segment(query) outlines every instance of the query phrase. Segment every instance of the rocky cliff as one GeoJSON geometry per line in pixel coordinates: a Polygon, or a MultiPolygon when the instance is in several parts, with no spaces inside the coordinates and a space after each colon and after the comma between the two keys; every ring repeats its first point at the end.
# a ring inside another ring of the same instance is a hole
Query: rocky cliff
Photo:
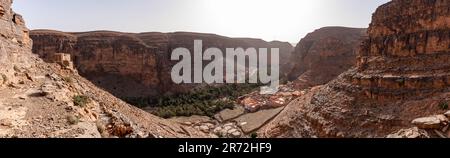
{"type": "Polygon", "coordinates": [[[29,67],[26,60],[21,58],[22,52],[27,52],[28,49],[31,49],[32,42],[28,35],[29,31],[25,26],[22,16],[12,11],[11,6],[13,0],[2,0],[0,4],[0,33],[1,37],[0,50],[0,70],[4,79],[0,78],[0,84],[2,83],[1,81],[6,82],[4,78],[12,78],[14,74],[11,70],[14,64],[19,63],[24,63],[23,66],[25,67],[29,67]]]}
{"type": "MultiPolygon", "coordinates": [[[[31,52],[32,43],[28,35],[28,30],[25,26],[25,22],[20,15],[13,12],[11,8],[12,0],[0,0],[0,109],[0,137],[37,137],[41,138],[80,137],[181,137],[207,137],[206,135],[198,133],[190,127],[184,127],[176,123],[161,119],[127,104],[95,86],[72,70],[64,68],[57,64],[48,64],[31,52]]],[[[92,46],[104,46],[101,40],[92,46]]],[[[71,41],[66,39],[66,43],[59,43],[70,45],[71,41]]],[[[123,39],[133,41],[133,37],[123,39]]]]}
{"type": "Polygon", "coordinates": [[[369,38],[365,39],[358,53],[357,66],[342,74],[338,78],[323,86],[313,88],[309,93],[293,102],[273,121],[259,132],[263,135],[269,137],[381,137],[403,128],[412,127],[411,121],[416,118],[445,112],[442,105],[448,105],[450,98],[450,76],[449,72],[450,40],[450,0],[394,0],[379,7],[374,15],[368,31],[369,38]]]}
{"type": "Polygon", "coordinates": [[[171,69],[178,62],[169,60],[172,50],[181,47],[188,48],[192,53],[194,48],[194,40],[203,40],[203,48],[217,47],[225,53],[225,48],[235,48],[239,47],[246,48],[252,47],[261,48],[280,48],[281,60],[286,60],[293,49],[289,43],[277,42],[268,42],[256,39],[232,38],[225,37],[212,34],[206,34],[182,32],[172,33],[160,33],[152,32],[135,34],[105,31],[88,32],[80,33],[68,33],[46,30],[36,30],[31,32],[31,37],[34,41],[33,52],[40,55],[44,59],[51,56],[56,53],[67,53],[72,55],[75,65],[81,74],[96,84],[114,94],[121,97],[142,97],[162,95],[168,93],[182,93],[192,89],[191,85],[179,85],[173,84],[170,75],[171,69]]]}
{"type": "Polygon", "coordinates": [[[355,65],[356,59],[357,51],[362,40],[366,34],[366,29],[338,27],[326,27],[317,30],[309,34],[298,43],[291,58],[291,62],[293,67],[289,74],[289,79],[295,84],[297,88],[302,89],[324,84],[336,78],[337,76],[355,65]]]}

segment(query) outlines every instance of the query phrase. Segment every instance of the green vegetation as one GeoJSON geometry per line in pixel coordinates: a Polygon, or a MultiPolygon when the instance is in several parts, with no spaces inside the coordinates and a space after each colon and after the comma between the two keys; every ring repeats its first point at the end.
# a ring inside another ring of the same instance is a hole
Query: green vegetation
{"type": "Polygon", "coordinates": [[[249,136],[252,138],[258,138],[258,134],[257,133],[253,133],[249,136]]]}
{"type": "Polygon", "coordinates": [[[448,102],[441,102],[439,105],[441,109],[446,110],[450,109],[449,108],[448,102]]]}
{"type": "Polygon", "coordinates": [[[3,82],[2,84],[5,84],[8,80],[7,76],[5,74],[1,74],[1,75],[3,82]]]}
{"type": "Polygon", "coordinates": [[[73,82],[72,78],[68,77],[64,77],[61,79],[67,83],[72,83],[73,82]]]}
{"type": "Polygon", "coordinates": [[[100,133],[102,133],[106,131],[106,127],[99,119],[96,123],[97,129],[100,133]]]}
{"type": "Polygon", "coordinates": [[[89,97],[82,95],[78,95],[73,97],[73,101],[75,106],[84,107],[88,104],[90,100],[89,101],[89,97]]]}
{"type": "Polygon", "coordinates": [[[234,102],[238,97],[251,92],[260,86],[257,84],[230,84],[224,86],[216,87],[210,86],[184,94],[180,94],[163,96],[159,98],[155,99],[149,98],[125,98],[124,100],[129,103],[136,106],[141,108],[146,107],[150,107],[152,113],[156,115],[164,118],[168,118],[178,116],[191,116],[193,115],[210,116],[210,117],[224,109],[230,109],[234,107],[234,102]]]}

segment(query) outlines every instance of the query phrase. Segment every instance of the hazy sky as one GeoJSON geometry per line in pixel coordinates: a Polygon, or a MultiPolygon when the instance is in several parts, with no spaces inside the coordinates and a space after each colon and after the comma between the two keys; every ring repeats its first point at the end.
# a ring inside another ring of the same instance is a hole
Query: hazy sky
{"type": "Polygon", "coordinates": [[[328,26],[367,27],[370,22],[372,14],[378,6],[390,0],[14,0],[14,9],[23,15],[30,29],[54,29],[64,31],[76,31],[109,30],[129,32],[168,32],[183,31],[213,33],[233,37],[246,37],[261,38],[269,41],[274,40],[289,41],[295,43],[308,33],[321,27],[328,26]]]}

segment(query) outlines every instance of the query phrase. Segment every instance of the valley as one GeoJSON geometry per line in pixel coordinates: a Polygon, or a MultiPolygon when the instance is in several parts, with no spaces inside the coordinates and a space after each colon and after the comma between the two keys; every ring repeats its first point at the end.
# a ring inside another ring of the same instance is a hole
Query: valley
{"type": "Polygon", "coordinates": [[[53,30],[29,30],[22,16],[11,10],[12,0],[0,0],[0,121],[0,137],[15,138],[220,138],[449,138],[450,68],[450,2],[446,0],[393,0],[379,7],[375,12],[368,28],[355,28],[332,26],[318,28],[301,39],[294,48],[289,42],[269,41],[252,38],[238,38],[206,33],[184,32],[152,32],[132,33],[112,31],[68,32],[53,30]],[[226,79],[240,80],[234,75],[217,75],[227,73],[227,65],[214,63],[211,57],[201,60],[211,47],[218,53],[214,59],[227,57],[230,48],[234,49],[232,56],[244,56],[243,64],[235,64],[239,59],[228,59],[245,74],[244,80],[252,80],[254,76],[262,76],[261,72],[251,75],[256,61],[256,65],[279,58],[279,80],[269,80],[272,82],[230,83],[226,79]],[[261,87],[280,82],[277,93],[261,94],[261,87]],[[265,53],[245,54],[245,50],[259,50],[263,48],[268,49],[267,59],[259,58],[265,53]],[[182,49],[183,58],[173,59],[173,52],[182,49]],[[209,75],[216,74],[213,79],[203,76],[206,66],[210,71],[209,75]],[[179,60],[187,63],[181,68],[179,60]],[[175,66],[179,71],[173,72],[175,66]],[[195,45],[201,40],[201,45],[195,45]]]}

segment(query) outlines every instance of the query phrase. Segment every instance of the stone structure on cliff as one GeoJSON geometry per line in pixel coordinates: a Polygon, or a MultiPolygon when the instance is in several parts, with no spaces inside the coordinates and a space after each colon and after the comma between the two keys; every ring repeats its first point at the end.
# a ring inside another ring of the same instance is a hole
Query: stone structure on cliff
{"type": "Polygon", "coordinates": [[[338,27],[326,27],[317,30],[309,34],[298,43],[291,58],[291,63],[293,67],[289,74],[289,79],[292,80],[297,88],[302,89],[325,84],[333,79],[356,64],[356,53],[361,42],[365,35],[366,29],[338,27]]]}
{"type": "MultiPolygon", "coordinates": [[[[11,9],[12,0],[0,0],[0,139],[5,137],[34,138],[72,138],[76,137],[87,138],[116,137],[209,137],[189,127],[183,127],[177,123],[161,119],[146,112],[127,104],[95,86],[90,82],[73,71],[62,69],[59,65],[46,63],[31,51],[32,47],[32,42],[28,35],[29,32],[22,17],[11,9]]],[[[61,64],[68,64],[67,59],[63,59],[65,55],[61,55],[61,64]]]]}
{"type": "Polygon", "coordinates": [[[383,137],[401,129],[413,127],[411,121],[419,117],[423,117],[445,112],[440,105],[448,103],[450,99],[450,44],[450,0],[394,0],[379,7],[374,15],[368,31],[369,36],[363,43],[358,53],[357,66],[351,69],[326,85],[314,88],[306,95],[293,102],[273,121],[259,132],[267,137],[383,137]]]}
{"type": "MultiPolygon", "coordinates": [[[[257,39],[230,38],[211,34],[207,34],[180,32],[174,33],[157,33],[153,32],[136,34],[104,31],[77,33],[68,33],[46,30],[32,31],[31,36],[34,41],[33,52],[45,58],[55,53],[61,52],[70,53],[76,67],[81,75],[87,78],[97,85],[120,97],[143,97],[163,95],[169,93],[181,93],[191,90],[192,85],[179,85],[173,84],[170,73],[172,68],[177,62],[170,60],[170,55],[173,49],[181,47],[188,48],[192,53],[194,48],[194,40],[198,39],[203,40],[203,48],[217,47],[225,53],[225,48],[235,48],[240,47],[247,48],[251,47],[262,48],[280,48],[281,60],[286,60],[293,49],[289,43],[277,42],[267,42],[257,39]]],[[[287,67],[282,64],[282,68],[287,67]]]]}

